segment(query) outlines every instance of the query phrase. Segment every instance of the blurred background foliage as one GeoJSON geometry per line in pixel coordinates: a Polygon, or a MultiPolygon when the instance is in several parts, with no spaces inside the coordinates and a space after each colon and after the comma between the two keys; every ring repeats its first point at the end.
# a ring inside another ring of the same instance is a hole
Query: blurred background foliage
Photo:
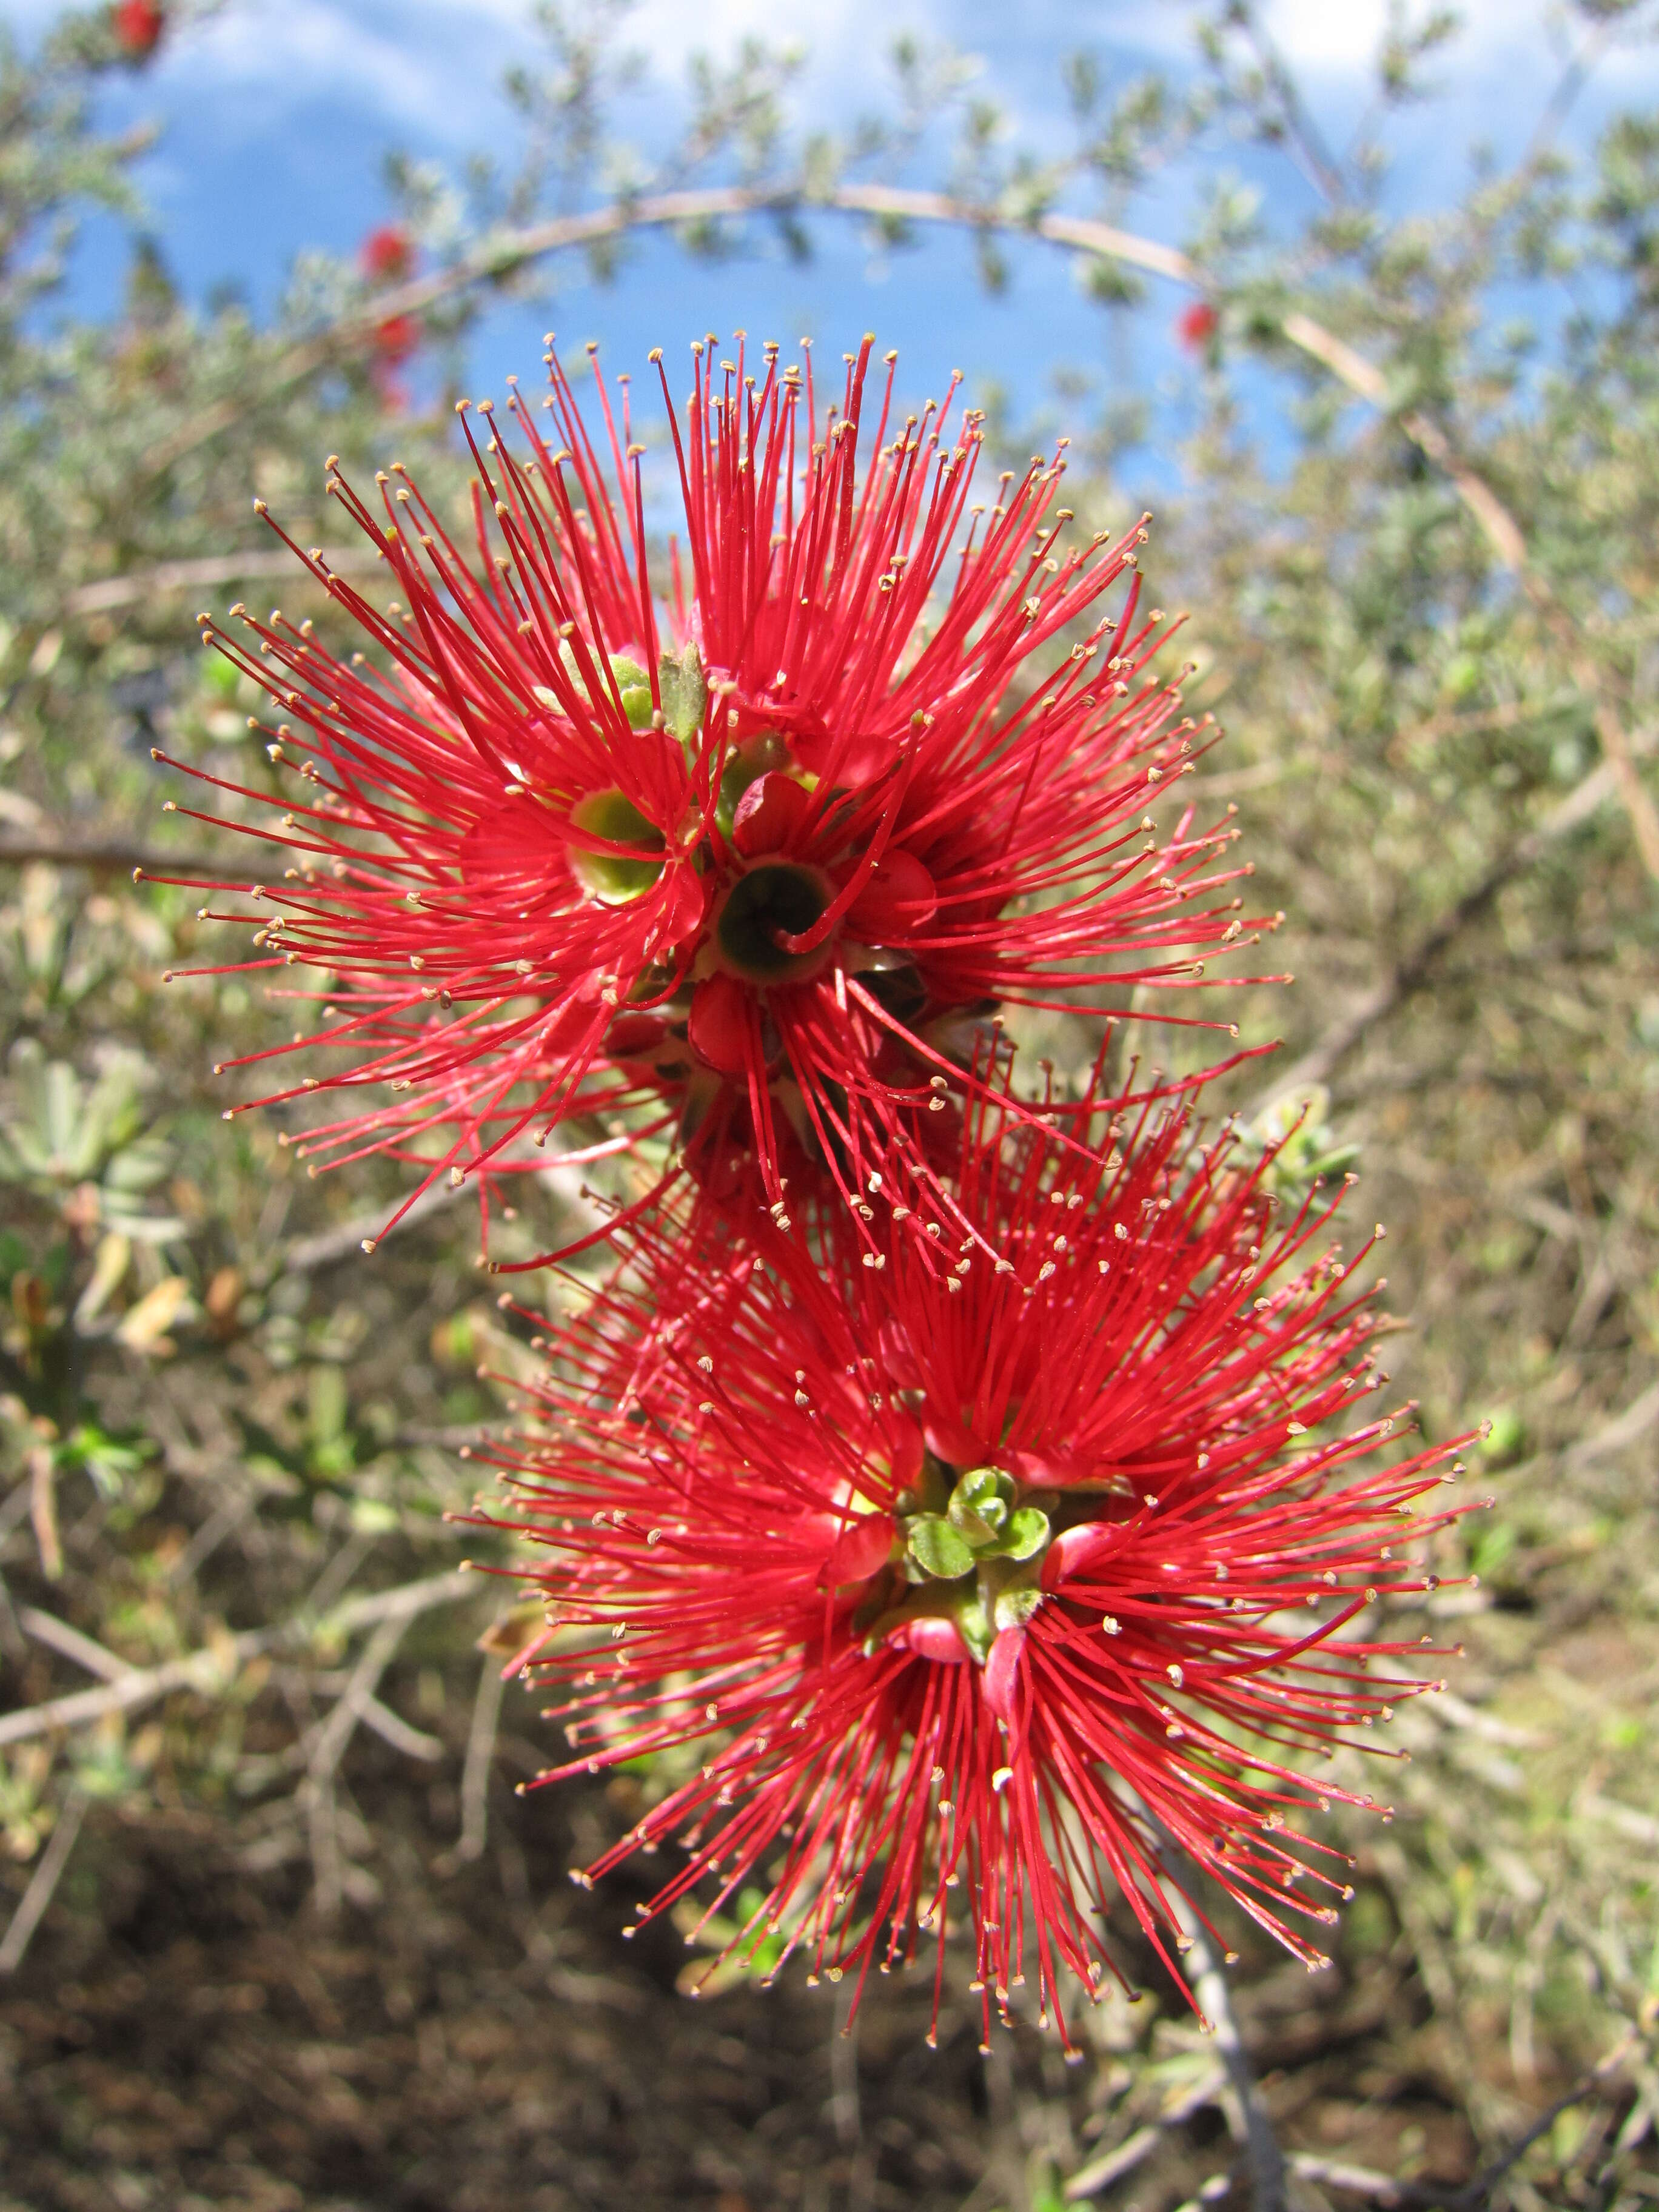
{"type": "MultiPolygon", "coordinates": [[[[1401,1714],[1413,1761],[1389,1775],[1389,1825],[1338,1821],[1360,1888],[1329,1973],[1293,1974],[1241,1930],[1237,2004],[1301,2203],[1445,2203],[1581,2070],[1615,2058],[1475,2200],[1620,2211],[1659,2197],[1659,112],[1620,112],[1593,139],[1574,136],[1573,101],[1596,70],[1616,72],[1656,12],[1646,0],[1584,0],[1560,12],[1562,79],[1513,167],[1475,161],[1463,198],[1424,214],[1389,211],[1389,126],[1459,67],[1455,21],[1443,11],[1400,9],[1377,55],[1374,106],[1335,150],[1246,0],[1193,11],[1194,65],[1125,83],[1090,51],[1055,58],[1063,129],[1025,143],[963,58],[901,40],[889,94],[840,136],[813,120],[810,65],[750,41],[697,64],[676,138],[647,149],[629,135],[625,11],[544,3],[544,66],[516,71],[522,144],[456,176],[395,164],[388,222],[355,262],[307,256],[267,322],[233,303],[198,311],[177,295],[129,176],[143,136],[100,136],[103,73],[137,68],[205,11],[128,4],[68,16],[27,43],[0,33],[0,2203],[1044,2206],[1245,2201],[1225,2078],[1169,1995],[1093,2023],[1092,2055],[1068,2074],[1030,2024],[982,2061],[971,2018],[946,2007],[938,2055],[921,2047],[927,1992],[882,1985],[848,2040],[831,1992],[763,1991],[724,1969],[699,2012],[674,1994],[684,1950],[672,1929],[623,1948],[625,1880],[590,1899],[562,1880],[629,1820],[641,1775],[516,1803],[509,1786],[547,1762],[552,1731],[511,1688],[512,1578],[458,1572],[474,1486],[465,1453],[509,1401],[530,1331],[487,1292],[466,1206],[434,1197],[367,1261],[359,1240],[380,1225],[398,1171],[380,1164],[308,1180],[278,1139],[283,1115],[224,1121],[214,1060],[282,1035],[292,1017],[234,974],[166,987],[162,971],[224,957],[196,896],[145,875],[212,874],[223,834],[161,811],[151,745],[263,785],[250,688],[196,651],[198,606],[311,587],[259,528],[252,494],[301,541],[343,545],[322,492],[325,453],[361,476],[398,458],[447,500],[464,480],[452,431],[472,319],[505,291],[532,297],[570,258],[626,283],[630,237],[669,229],[690,254],[732,258],[778,236],[805,258],[826,225],[866,225],[885,252],[919,251],[940,228],[964,230],[995,287],[1022,257],[1063,254],[1111,318],[1176,316],[1199,404],[1156,489],[1146,567],[1164,603],[1189,608],[1192,699],[1225,728],[1182,796],[1234,807],[1295,988],[1242,992],[1231,1006],[1249,1042],[1285,1042],[1224,1099],[1267,1135],[1315,1107],[1279,1173],[1304,1181],[1358,1162],[1352,1210],[1388,1224],[1395,1382],[1433,1436],[1492,1421],[1472,1480],[1496,1501],[1444,1555],[1448,1586],[1401,1632],[1461,1638],[1449,1691],[1401,1714]],[[58,299],[77,221],[101,208],[132,226],[118,312],[75,320],[58,299]],[[1170,175],[1191,180],[1191,234],[1143,238],[1136,210],[1170,175]],[[1245,191],[1229,167],[1242,142],[1299,172],[1296,191],[1245,191]]],[[[989,394],[997,441],[1016,460],[1063,430],[1077,530],[1120,525],[1142,505],[1148,419],[1135,398],[1083,362],[1030,420],[989,394]]],[[[1087,1056],[1085,1024],[1027,1025],[1064,1073],[1087,1056]]],[[[550,1176],[525,1207],[572,1218],[582,1203],[550,1176]]]]}

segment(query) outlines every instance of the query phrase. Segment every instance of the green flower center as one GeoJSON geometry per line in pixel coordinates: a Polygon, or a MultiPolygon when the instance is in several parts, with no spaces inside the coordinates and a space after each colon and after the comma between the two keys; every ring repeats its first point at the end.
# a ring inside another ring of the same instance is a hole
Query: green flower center
{"type": "Polygon", "coordinates": [[[1041,1602],[1040,1577],[1042,1561],[1052,1537],[1052,1494],[1039,1504],[1032,1493],[1024,1498],[1014,1478],[994,1466],[976,1467],[957,1475],[928,1455],[917,1490],[901,1494],[896,1516],[905,1549],[899,1567],[884,1571],[873,1596],[874,1617],[854,1623],[866,1632],[866,1649],[872,1650],[900,1621],[940,1615],[953,1620],[973,1658],[983,1664],[1000,1631],[1027,1622],[1041,1602]]]}

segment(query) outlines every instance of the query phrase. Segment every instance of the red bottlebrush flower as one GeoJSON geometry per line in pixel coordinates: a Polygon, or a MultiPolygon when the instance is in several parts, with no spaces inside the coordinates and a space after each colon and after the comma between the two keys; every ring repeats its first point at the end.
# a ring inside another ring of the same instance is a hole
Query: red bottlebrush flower
{"type": "Polygon", "coordinates": [[[1206,301],[1196,301],[1184,308],[1176,319],[1176,333],[1183,346],[1194,353],[1205,351],[1219,331],[1220,319],[1216,309],[1206,301]]]}
{"type": "Polygon", "coordinates": [[[117,44],[128,58],[139,61],[148,59],[157,49],[166,26],[165,10],[155,0],[116,0],[110,15],[111,27],[117,44]]]}
{"type": "Polygon", "coordinates": [[[752,1159],[768,1202],[781,1211],[785,1167],[805,1160],[854,1197],[871,1170],[927,1179],[919,1129],[982,1047],[975,1024],[1001,1005],[1121,1004],[1137,982],[1194,987],[1193,949],[1238,938],[1225,827],[1149,836],[1148,800],[1189,764],[1194,727],[1148,665],[1168,627],[1140,605],[1140,528],[1067,550],[1053,507],[1062,465],[1036,462],[986,510],[968,504],[983,431],[972,414],[947,446],[939,409],[896,421],[890,374],[861,472],[867,343],[828,412],[769,347],[759,379],[696,348],[696,386],[684,428],[671,416],[689,535],[689,578],[676,552],[665,605],[647,574],[642,485],[626,401],[619,433],[599,387],[618,489],[614,503],[573,392],[550,354],[553,446],[516,394],[474,447],[476,550],[470,559],[401,470],[381,477],[384,521],[336,474],[328,489],[386,555],[386,613],[313,553],[300,557],[361,627],[375,663],[338,660],[304,624],[246,618],[246,644],[203,618],[206,635],[277,701],[270,753],[286,792],[228,787],[279,820],[256,832],[295,863],[251,913],[265,963],[325,970],[331,1016],[307,1048],[306,1087],[407,1093],[314,1133],[307,1144],[339,1155],[442,1133],[428,1172],[490,1173],[534,1161],[520,1141],[594,1103],[643,1105],[705,1175],[752,1159]]]}
{"type": "Polygon", "coordinates": [[[398,283],[411,276],[415,258],[415,246],[407,231],[398,225],[388,224],[377,227],[366,234],[360,249],[360,263],[365,277],[373,283],[398,283]]]}
{"type": "Polygon", "coordinates": [[[405,314],[386,318],[375,326],[373,343],[377,362],[388,366],[395,366],[405,361],[419,348],[422,335],[420,324],[416,318],[405,314]]]}
{"type": "Polygon", "coordinates": [[[663,1753],[672,1784],[587,1878],[676,1838],[689,1856],[642,1912],[654,1915],[713,1881],[714,1912],[753,1884],[766,1893],[741,1942],[786,1941],[834,1975],[890,1963],[953,1925],[971,1932],[986,2012],[1029,1970],[1065,2033],[1061,1966],[1093,1987],[1111,1961],[1102,1918],[1121,1896],[1176,1979],[1159,1845],[1170,1838],[1294,1953],[1318,1959],[1297,1923],[1328,1923],[1345,1885],[1328,1848],[1289,1823],[1330,1799],[1371,1803],[1303,1766],[1355,1742],[1425,1682],[1367,1667],[1420,1650],[1389,1636],[1375,1608],[1433,1586],[1420,1542],[1455,1515],[1413,1505],[1442,1480],[1452,1446],[1379,1464],[1393,1419],[1353,1424],[1373,1317],[1336,1249],[1310,1254],[1331,1210],[1310,1206],[1279,1227],[1261,1176],[1167,1107],[1121,1114],[1104,1160],[981,1107],[963,1125],[958,1188],[979,1245],[884,1233],[874,1267],[842,1238],[821,1271],[799,1237],[690,1251],[661,1224],[630,1234],[614,1282],[556,1347],[556,1375],[533,1393],[546,1424],[500,1456],[521,1499],[520,1527],[555,1554],[542,1575],[550,1628],[521,1658],[572,1685],[569,1773],[663,1753]]]}

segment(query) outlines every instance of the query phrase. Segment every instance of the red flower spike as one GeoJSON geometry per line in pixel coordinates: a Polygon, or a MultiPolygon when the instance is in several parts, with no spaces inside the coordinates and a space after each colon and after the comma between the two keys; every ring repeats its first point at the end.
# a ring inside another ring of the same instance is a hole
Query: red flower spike
{"type": "Polygon", "coordinates": [[[111,28],[118,46],[127,58],[137,62],[149,59],[158,48],[166,27],[166,13],[157,0],[116,0],[110,12],[111,28]]]}
{"type": "Polygon", "coordinates": [[[421,326],[415,318],[406,315],[397,315],[385,319],[375,326],[373,340],[374,350],[378,362],[387,366],[395,366],[403,362],[418,349],[421,341],[421,326]]]}
{"type": "Polygon", "coordinates": [[[873,1172],[946,1209],[927,1163],[944,1095],[982,1088],[990,1057],[980,1024],[1000,1005],[1121,1006],[1138,983],[1195,988],[1194,950],[1240,939],[1229,824],[1148,835],[1147,802],[1189,766],[1197,730],[1149,665],[1169,627],[1139,605],[1141,529],[1069,548],[1054,505],[1062,463],[1035,461],[988,511],[968,502],[984,434],[972,413],[948,442],[939,407],[896,420],[891,380],[867,409],[866,345],[829,410],[769,347],[758,378],[698,348],[686,422],[672,421],[690,551],[663,605],[647,575],[641,484],[625,387],[619,426],[601,387],[614,496],[564,373],[550,353],[552,444],[518,395],[475,436],[474,548],[465,550],[398,468],[380,476],[379,515],[336,472],[327,489],[384,554],[389,605],[367,598],[316,552],[296,555],[362,631],[366,653],[342,661],[283,615],[204,635],[272,696],[275,790],[222,785],[264,815],[270,884],[210,912],[254,926],[257,965],[320,970],[329,1014],[299,1050],[306,1073],[274,1094],[341,1090],[357,1109],[306,1135],[301,1149],[331,1162],[380,1148],[481,1179],[542,1164],[532,1144],[574,1113],[635,1107],[711,1188],[757,1188],[779,1212],[787,1177],[857,1205],[873,1172]],[[742,987],[750,1014],[699,1053],[687,1024],[714,976],[742,987]],[[665,1043],[647,1061],[608,1039],[621,1009],[660,1017],[665,1043]]]}
{"type": "Polygon", "coordinates": [[[1390,1635],[1388,1614],[1433,1587],[1426,1544],[1457,1515],[1421,1502],[1458,1472],[1450,1446],[1385,1460],[1395,1419],[1356,1419],[1374,1320],[1354,1268],[1326,1238],[1329,1206],[1279,1224],[1261,1176],[1180,1112],[1095,1097],[1113,1148],[1103,1158],[1046,1139],[1001,1106],[966,1115],[954,1177],[980,1243],[968,1250],[883,1231],[876,1267],[845,1237],[817,1262],[799,1237],[708,1237],[690,1255],[671,1218],[631,1227],[612,1283],[556,1348],[556,1368],[532,1395],[540,1420],[500,1456],[519,1494],[517,1526],[553,1553],[541,1577],[556,1632],[535,1664],[568,1685],[569,1773],[669,1753],[664,1792],[587,1878],[677,1838],[689,1856],[643,1911],[658,1914],[708,1880],[716,1911],[755,1883],[768,1899],[755,1925],[836,1974],[913,1957],[922,1936],[969,1930],[987,2014],[1029,1970],[1066,2039],[1063,1968],[1094,1990],[1112,1965],[1105,1917],[1121,1899],[1179,1984],[1163,1849],[1170,1841],[1310,1965],[1345,1880],[1330,1847],[1291,1825],[1332,1800],[1373,1802],[1304,1768],[1343,1746],[1370,1747],[1393,1702],[1431,1686],[1409,1667],[1373,1675],[1369,1662],[1423,1661],[1419,1638],[1390,1635]]]}
{"type": "Polygon", "coordinates": [[[385,224],[374,228],[365,237],[360,249],[360,264],[365,278],[374,284],[404,282],[414,272],[415,245],[408,232],[398,224],[385,224]]]}
{"type": "Polygon", "coordinates": [[[1177,317],[1175,327],[1179,340],[1188,350],[1196,353],[1204,351],[1216,337],[1220,326],[1220,318],[1216,309],[1206,301],[1199,301],[1188,305],[1177,317]]]}

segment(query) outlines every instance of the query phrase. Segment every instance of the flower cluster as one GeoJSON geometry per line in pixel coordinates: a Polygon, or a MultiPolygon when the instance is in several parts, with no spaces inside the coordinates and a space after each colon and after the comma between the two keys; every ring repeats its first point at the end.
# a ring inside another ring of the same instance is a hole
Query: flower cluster
{"type": "Polygon", "coordinates": [[[814,1973],[864,1975],[967,1929],[987,2019],[1029,1971],[1065,2034],[1064,1966],[1093,1990],[1113,1964],[1103,1920],[1119,1894],[1170,1970],[1169,1841],[1308,1961],[1345,1886],[1341,1863],[1288,1825],[1300,1809],[1352,1794],[1300,1771],[1390,1718],[1390,1703],[1431,1686],[1408,1664],[1373,1680],[1366,1662],[1421,1659],[1378,1630],[1379,1608],[1430,1586],[1417,1541],[1453,1516],[1416,1504],[1461,1470],[1444,1450],[1383,1462],[1394,1419],[1350,1414],[1380,1379],[1368,1364],[1371,1303],[1328,1233],[1332,1206],[1309,1204],[1286,1222],[1230,1136],[1206,1140],[1186,1109],[1093,1098],[1107,1129],[1095,1151],[1045,1137],[1003,1103],[967,1115],[952,1180],[971,1243],[876,1230],[880,1265],[866,1268],[849,1238],[817,1250],[769,1225],[696,1249],[683,1220],[635,1226],[614,1282],[563,1338],[518,1447],[500,1454],[520,1501],[508,1521],[547,1548],[548,1628],[525,1658],[572,1686],[562,1715],[575,1756],[558,1774],[672,1754],[684,1775],[590,1871],[596,1875],[675,1838],[684,1855],[644,1912],[658,1913],[713,1876],[710,1911],[759,1887],[741,1942],[805,1951],[814,1973]]]}
{"type": "MultiPolygon", "coordinates": [[[[283,1089],[343,1094],[302,1145],[325,1164],[383,1149],[487,1192],[563,1128],[568,1157],[631,1156],[638,1194],[606,1212],[612,1270],[551,1344],[526,1425],[497,1455],[516,1498],[504,1521],[537,1545],[546,1624],[514,1663],[565,1686],[566,1772],[645,1762],[645,1809],[586,1879],[672,1844],[679,1856],[641,1913],[748,1897],[738,1949],[863,1978],[964,1930],[987,2024],[1029,1974],[1068,2044],[1066,1977],[1099,1991],[1120,1906],[1170,1968],[1179,1869],[1190,1862],[1310,1962],[1345,1885],[1342,1861],[1297,1821],[1352,1790],[1307,1774],[1427,1685],[1387,1617],[1421,1595],[1454,1448],[1394,1454],[1395,1417],[1366,1418],[1374,1313],[1313,1187],[1345,1159],[1311,1110],[1241,1136],[1199,1120],[1191,1083],[1108,1076],[1115,1011],[1227,1028],[1185,1011],[1211,949],[1251,942],[1227,820],[1158,830],[1147,807],[1206,740],[1152,661],[1172,625],[1141,601],[1143,528],[1074,540],[1056,452],[973,499],[985,428],[955,397],[902,416],[865,343],[823,407],[811,366],[719,358],[700,344],[683,418],[663,382],[684,524],[654,583],[632,410],[599,390],[598,441],[550,349],[548,435],[520,398],[461,413],[475,471],[470,533],[457,533],[395,463],[370,504],[331,464],[328,489],[375,546],[391,599],[361,592],[319,550],[296,553],[364,641],[343,659],[307,621],[202,618],[206,638],[273,697],[269,782],[225,786],[284,869],[214,914],[254,927],[254,968],[286,971],[324,1011],[283,1089]],[[1106,1042],[1081,1097],[1023,1091],[1000,1027],[1005,1009],[1066,1007],[1106,1018],[1106,1042]]],[[[408,273],[402,233],[364,248],[372,282],[408,273]]]]}
{"type": "Polygon", "coordinates": [[[1137,563],[1146,527],[1070,544],[1059,454],[972,500],[985,433],[972,412],[950,428],[954,398],[899,417],[890,369],[872,410],[866,341],[830,406],[769,346],[758,374],[699,345],[684,423],[668,406],[685,527],[660,592],[649,574],[640,446],[600,389],[608,476],[556,356],[549,351],[550,440],[519,397],[461,414],[477,474],[466,546],[396,464],[378,477],[379,513],[334,468],[327,487],[383,556],[391,599],[376,605],[315,550],[298,554],[371,648],[339,658],[307,621],[203,618],[204,636],[272,696],[274,787],[234,786],[282,873],[204,912],[252,927],[256,967],[313,970],[321,1025],[267,1056],[304,1064],[274,1097],[331,1091],[350,1104],[304,1141],[324,1161],[389,1148],[456,1181],[530,1167],[556,1127],[584,1115],[624,1115],[633,1141],[666,1138],[684,1172],[783,1211],[787,1180],[851,1203],[873,1170],[946,1210],[927,1115],[984,1087],[990,1023],[1008,1006],[1123,1007],[1138,985],[1160,985],[1171,1009],[1203,976],[1199,953],[1244,935],[1229,823],[1179,819],[1161,840],[1146,806],[1191,761],[1199,731],[1151,663],[1171,625],[1144,603],[1137,563]]]}

